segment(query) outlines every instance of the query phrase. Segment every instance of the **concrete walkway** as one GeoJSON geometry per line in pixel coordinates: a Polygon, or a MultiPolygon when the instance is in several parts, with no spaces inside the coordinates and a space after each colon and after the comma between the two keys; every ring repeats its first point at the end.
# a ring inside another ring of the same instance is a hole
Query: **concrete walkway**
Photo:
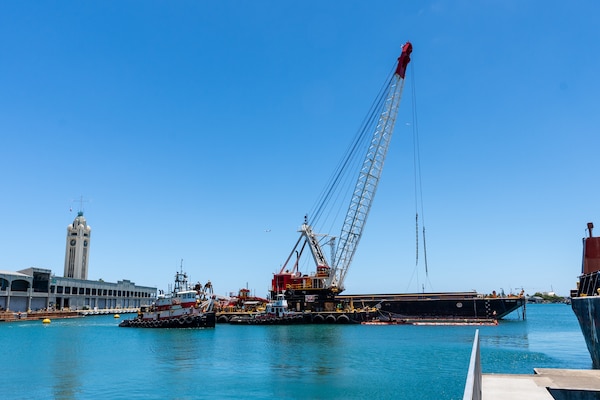
{"type": "Polygon", "coordinates": [[[588,398],[600,398],[600,370],[578,370],[534,368],[535,374],[527,375],[499,374],[482,374],[482,400],[516,399],[539,400],[553,400],[557,398],[569,398],[561,396],[559,392],[590,392],[586,394],[596,397],[584,397],[588,398]],[[556,390],[555,397],[551,395],[548,389],[556,390]]]}

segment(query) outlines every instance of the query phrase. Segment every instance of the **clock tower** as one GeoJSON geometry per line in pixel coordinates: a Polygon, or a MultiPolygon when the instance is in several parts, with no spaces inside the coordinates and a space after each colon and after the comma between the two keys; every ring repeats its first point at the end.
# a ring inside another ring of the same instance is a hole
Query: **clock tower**
{"type": "Polygon", "coordinates": [[[87,224],[82,211],[79,211],[72,224],[67,227],[66,249],[64,271],[64,277],[87,280],[88,276],[89,251],[91,236],[91,229],[87,224]]]}

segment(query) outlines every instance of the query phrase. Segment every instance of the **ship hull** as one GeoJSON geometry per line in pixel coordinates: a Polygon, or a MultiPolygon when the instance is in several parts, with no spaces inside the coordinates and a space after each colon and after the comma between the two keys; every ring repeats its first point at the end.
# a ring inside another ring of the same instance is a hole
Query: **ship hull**
{"type": "Polygon", "coordinates": [[[583,335],[589,352],[592,359],[593,367],[595,369],[600,369],[600,341],[599,337],[600,327],[600,297],[596,296],[589,296],[585,297],[573,297],[571,302],[572,308],[577,318],[583,335]]]}
{"type": "Polygon", "coordinates": [[[214,312],[207,312],[201,314],[184,316],[177,318],[151,319],[136,318],[122,321],[119,325],[121,327],[148,328],[215,328],[216,317],[214,312]]]}
{"type": "Polygon", "coordinates": [[[354,308],[367,307],[374,307],[393,318],[428,319],[442,319],[446,320],[457,319],[488,320],[496,320],[501,319],[520,308],[525,306],[526,301],[524,297],[511,296],[507,297],[483,297],[471,292],[462,292],[458,293],[429,293],[407,294],[353,295],[336,296],[336,299],[351,304],[354,308]]]}

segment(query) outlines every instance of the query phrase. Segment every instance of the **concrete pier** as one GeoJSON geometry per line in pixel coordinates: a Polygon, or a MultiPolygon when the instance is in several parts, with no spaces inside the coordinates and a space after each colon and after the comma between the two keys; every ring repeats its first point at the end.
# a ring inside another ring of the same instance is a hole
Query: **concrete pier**
{"type": "Polygon", "coordinates": [[[74,318],[95,315],[119,314],[137,313],[139,309],[135,308],[110,308],[112,309],[88,310],[70,310],[48,311],[13,312],[7,311],[0,312],[0,322],[14,322],[31,320],[56,319],[74,318]]]}
{"type": "Polygon", "coordinates": [[[479,330],[476,330],[465,387],[463,400],[502,400],[507,399],[516,400],[520,399],[535,400],[585,400],[600,399],[600,370],[583,370],[534,368],[534,374],[482,374],[480,360],[479,330]]]}
{"type": "Polygon", "coordinates": [[[482,400],[515,399],[540,400],[568,400],[600,399],[600,370],[581,370],[536,368],[533,374],[526,375],[508,374],[482,374],[482,400]]]}

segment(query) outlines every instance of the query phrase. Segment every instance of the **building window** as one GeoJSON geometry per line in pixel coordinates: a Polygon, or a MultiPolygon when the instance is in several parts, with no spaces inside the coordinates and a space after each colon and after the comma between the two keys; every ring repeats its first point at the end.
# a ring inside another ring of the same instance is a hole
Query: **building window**
{"type": "Polygon", "coordinates": [[[97,295],[97,289],[93,288],[92,291],[92,295],[95,295],[93,296],[97,295]]]}
{"type": "Polygon", "coordinates": [[[90,295],[90,288],[86,288],[85,291],[86,295],[90,295]]]}
{"type": "Polygon", "coordinates": [[[62,294],[63,292],[63,287],[61,286],[57,286],[56,289],[57,290],[56,293],[58,294],[62,294]]]}
{"type": "Polygon", "coordinates": [[[84,288],[79,288],[79,295],[83,295],[84,293],[84,288]]]}
{"type": "Polygon", "coordinates": [[[71,287],[65,287],[65,294],[70,294],[71,292],[71,287]]]}

